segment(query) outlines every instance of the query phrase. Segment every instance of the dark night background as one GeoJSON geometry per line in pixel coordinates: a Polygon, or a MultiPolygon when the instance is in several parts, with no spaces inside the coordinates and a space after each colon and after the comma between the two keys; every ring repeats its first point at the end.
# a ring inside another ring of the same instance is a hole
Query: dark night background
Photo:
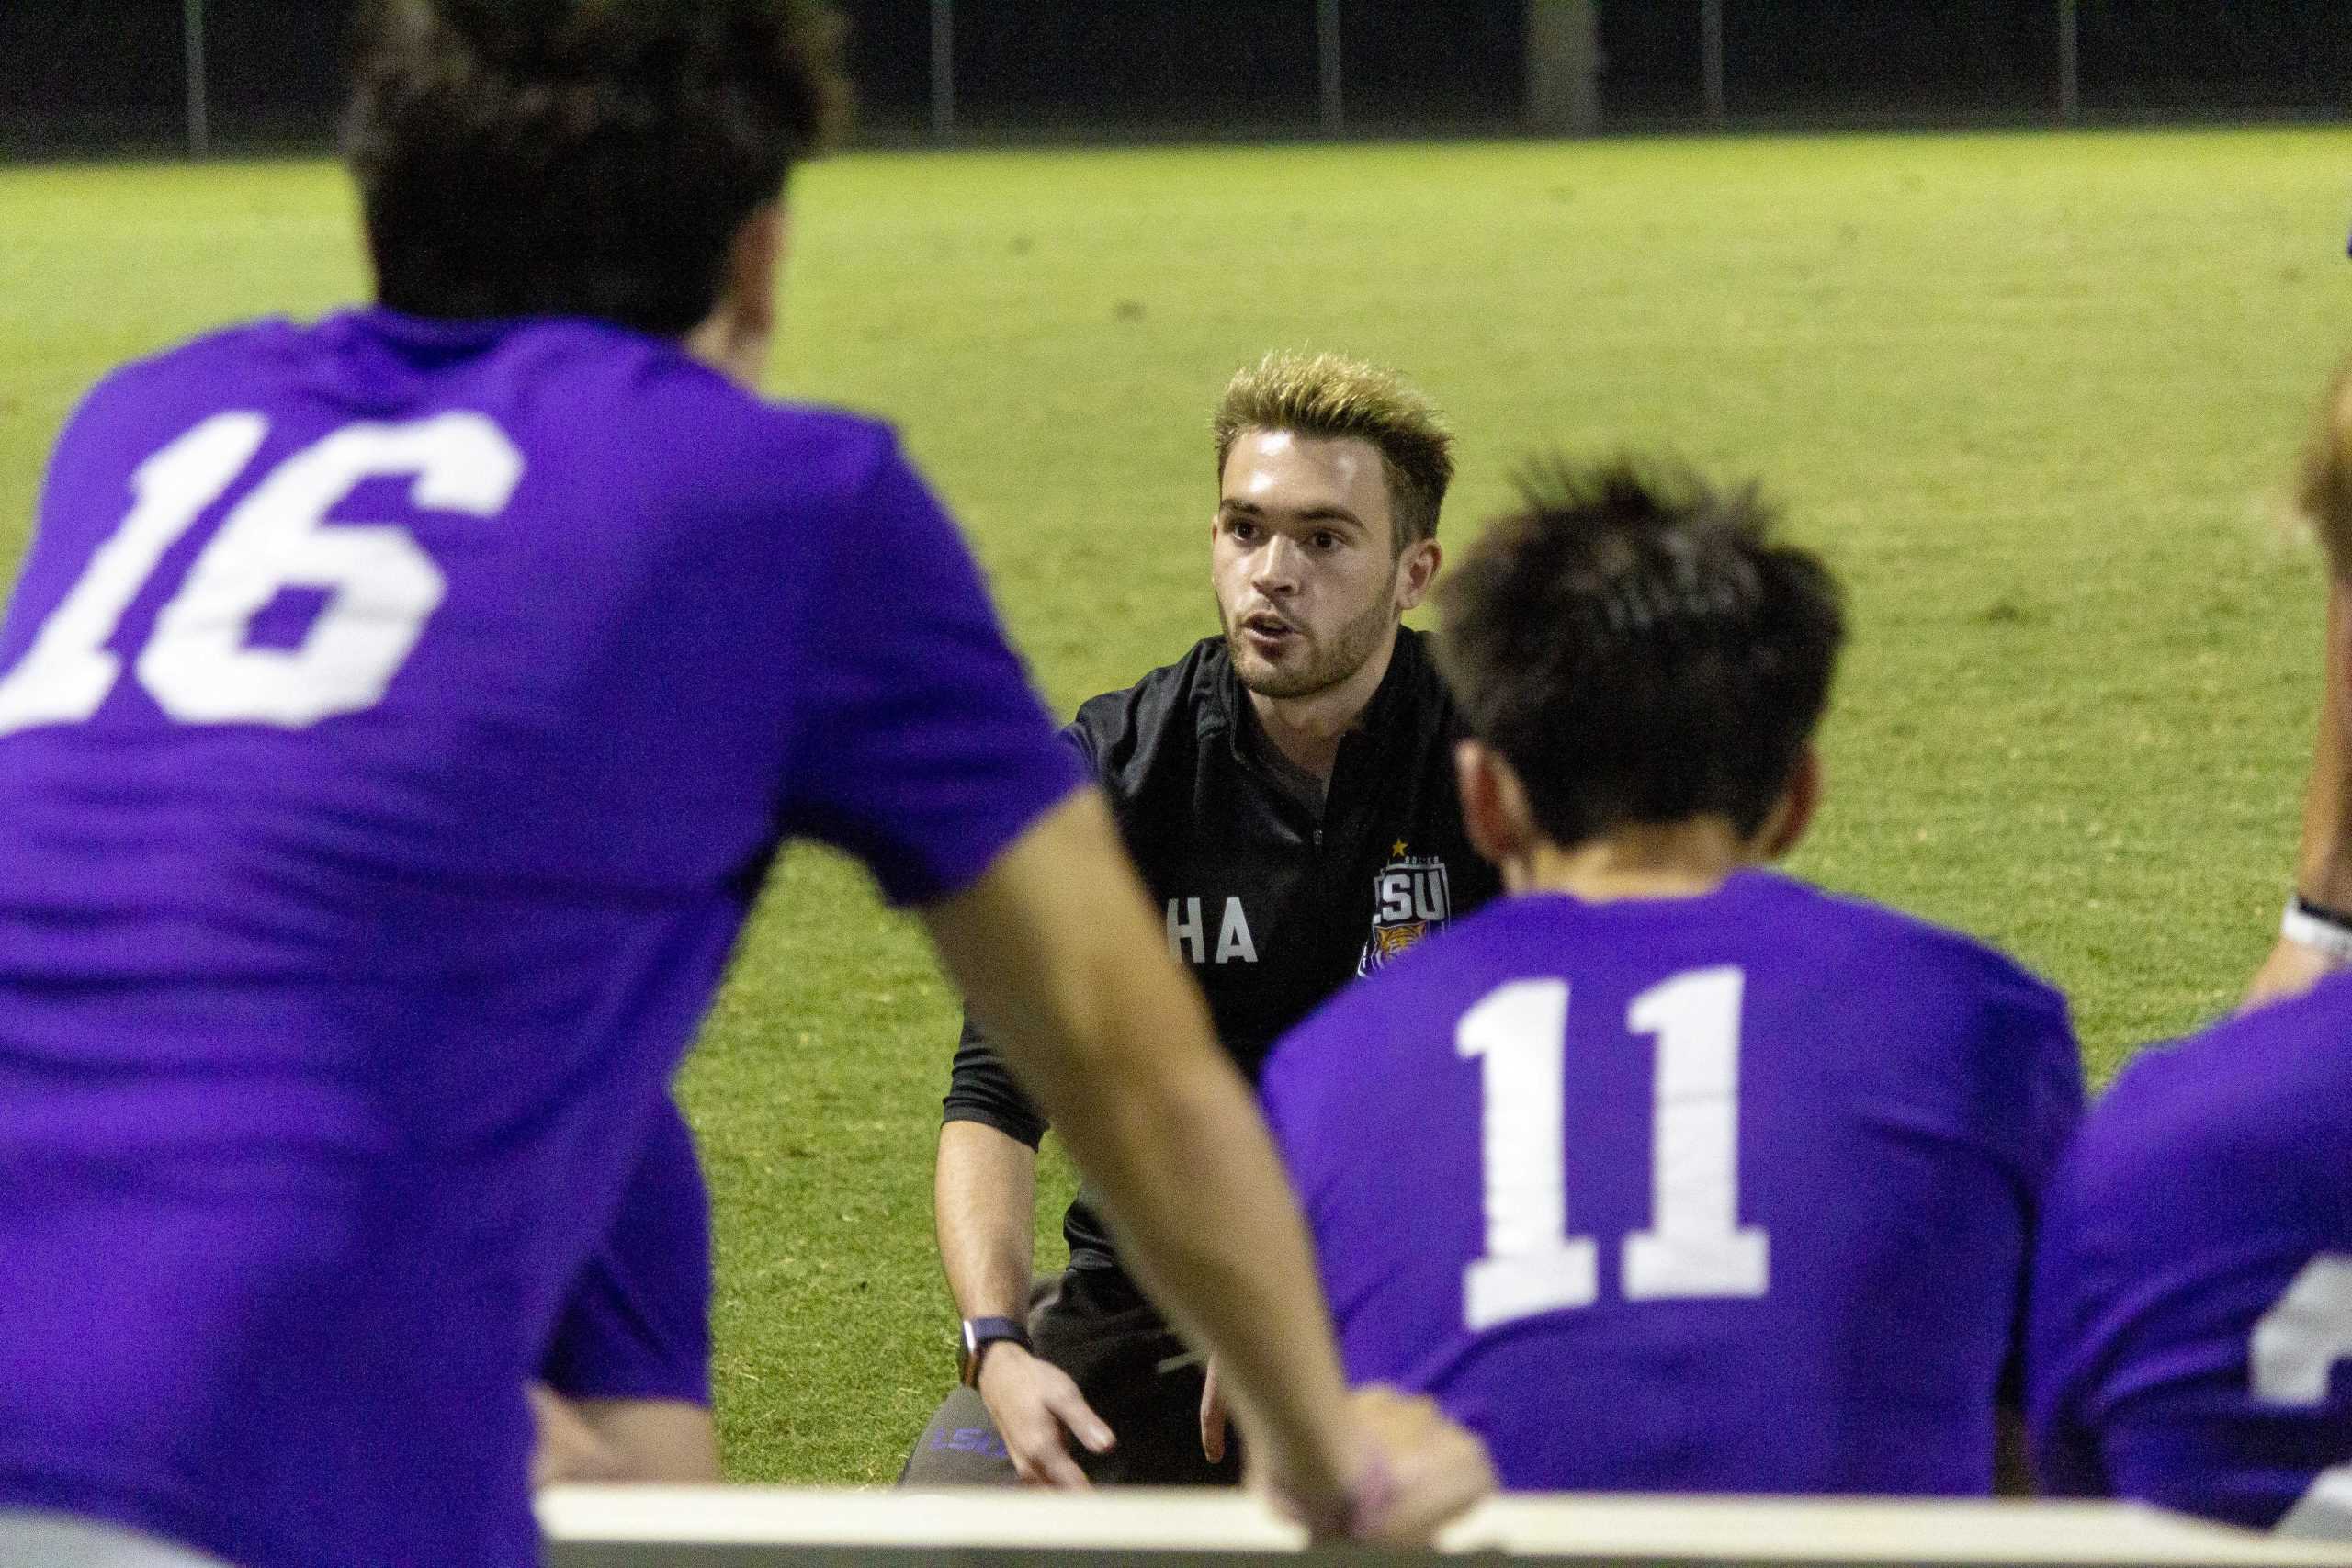
{"type": "MultiPolygon", "coordinates": [[[[1313,134],[1318,107],[1314,0],[1182,0],[1149,5],[1087,0],[957,0],[956,35],[958,129],[974,137],[1313,134]]],[[[1927,123],[2044,118],[2057,109],[2057,5],[2048,0],[1725,0],[1726,106],[1734,121],[1927,123]]],[[[2352,105],[2352,13],[2338,0],[2079,0],[2081,90],[2087,118],[2342,113],[2352,105]]],[[[171,143],[183,130],[182,0],[0,0],[0,133],[17,154],[171,143]]],[[[1510,130],[1520,117],[1526,0],[1346,0],[1341,47],[1349,130],[1374,134],[1510,130]]],[[[212,127],[224,144],[323,145],[332,121],[349,0],[206,0],[212,127]]],[[[1640,128],[1698,120],[1702,112],[1700,0],[1601,0],[1602,107],[1608,124],[1640,128]]],[[[931,86],[930,0],[847,0],[868,138],[901,141],[923,135],[931,86]]]]}

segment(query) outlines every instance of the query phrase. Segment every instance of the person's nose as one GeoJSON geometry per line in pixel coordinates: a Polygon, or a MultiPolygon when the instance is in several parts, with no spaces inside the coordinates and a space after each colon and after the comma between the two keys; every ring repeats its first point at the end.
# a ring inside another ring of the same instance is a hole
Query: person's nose
{"type": "Polygon", "coordinates": [[[1300,583],[1304,555],[1299,546],[1283,535],[1275,533],[1258,554],[1251,579],[1253,588],[1269,598],[1283,598],[1296,593],[1300,583]]]}

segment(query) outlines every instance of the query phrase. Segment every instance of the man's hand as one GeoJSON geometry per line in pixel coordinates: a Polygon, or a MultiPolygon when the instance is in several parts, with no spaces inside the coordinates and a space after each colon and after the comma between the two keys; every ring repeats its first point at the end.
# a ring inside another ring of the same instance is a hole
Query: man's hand
{"type": "Polygon", "coordinates": [[[2338,967],[2325,953],[2282,935],[2254,976],[2241,1010],[2300,996],[2338,967]]]}
{"type": "Polygon", "coordinates": [[[1317,1540],[1343,1539],[1390,1546],[1425,1545],[1442,1529],[1496,1489],[1497,1479],[1484,1444],[1476,1436],[1447,1418],[1429,1397],[1404,1394],[1389,1385],[1367,1384],[1351,1392],[1347,1410],[1363,1449],[1346,1517],[1314,1517],[1297,1507],[1281,1476],[1267,1473],[1252,1458],[1250,1485],[1268,1495],[1278,1510],[1305,1523],[1317,1540]]]}
{"type": "Polygon", "coordinates": [[[1430,1541],[1438,1530],[1497,1488],[1498,1480],[1482,1439],[1444,1416],[1431,1398],[1405,1394],[1387,1385],[1371,1384],[1353,1391],[1350,1411],[1370,1436],[1386,1468],[1385,1495],[1376,1485],[1371,1495],[1362,1494],[1349,1532],[1355,1540],[1389,1545],[1419,1545],[1430,1541]]]}
{"type": "Polygon", "coordinates": [[[1227,1444],[1227,1415],[1220,1389],[1216,1360],[1213,1357],[1206,1362],[1204,1384],[1199,1409],[1200,1434],[1204,1457],[1212,1464],[1221,1463],[1225,1458],[1227,1444]]]}
{"type": "Polygon", "coordinates": [[[537,1430],[530,1476],[535,1488],[567,1483],[609,1483],[628,1479],[621,1459],[568,1401],[536,1382],[526,1389],[537,1430]]]}
{"type": "Polygon", "coordinates": [[[1008,1450],[1020,1480],[1026,1484],[1083,1490],[1091,1484],[1068,1450],[1064,1438],[1065,1428],[1095,1454],[1106,1452],[1115,1444],[1114,1435],[1091,1407],[1072,1380],[1064,1371],[1012,1342],[1001,1340],[989,1346],[980,1366],[977,1387],[1008,1450]]]}

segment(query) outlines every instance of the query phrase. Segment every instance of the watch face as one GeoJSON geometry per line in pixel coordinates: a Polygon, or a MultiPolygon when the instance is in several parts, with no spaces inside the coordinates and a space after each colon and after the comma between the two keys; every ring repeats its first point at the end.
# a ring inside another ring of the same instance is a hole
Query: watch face
{"type": "Polygon", "coordinates": [[[1009,1318],[966,1319],[962,1325],[962,1351],[959,1368],[960,1379],[967,1386],[975,1385],[982,1351],[988,1347],[1004,1339],[1027,1346],[1027,1337],[1021,1325],[1009,1318]]]}

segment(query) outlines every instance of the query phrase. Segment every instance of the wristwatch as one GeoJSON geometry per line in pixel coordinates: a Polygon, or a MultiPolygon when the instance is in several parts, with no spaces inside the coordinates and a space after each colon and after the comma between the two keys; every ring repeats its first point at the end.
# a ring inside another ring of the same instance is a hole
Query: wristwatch
{"type": "Polygon", "coordinates": [[[965,1319],[962,1324],[962,1348],[960,1362],[960,1380],[966,1387],[976,1387],[982,1360],[988,1347],[1001,1341],[1014,1342],[1026,1351],[1034,1348],[1024,1325],[1016,1320],[1001,1317],[965,1319]]]}

